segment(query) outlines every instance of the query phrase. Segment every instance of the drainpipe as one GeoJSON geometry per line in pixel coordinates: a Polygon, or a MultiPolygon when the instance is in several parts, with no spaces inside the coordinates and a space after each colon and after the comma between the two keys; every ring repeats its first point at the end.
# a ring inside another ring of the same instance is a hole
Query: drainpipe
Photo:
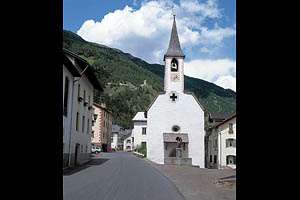
{"type": "Polygon", "coordinates": [[[220,135],[220,142],[219,140],[220,145],[218,146],[220,146],[219,151],[219,156],[220,154],[219,161],[219,167],[221,170],[221,165],[222,161],[221,163],[222,159],[222,153],[221,155],[222,151],[221,152],[222,148],[222,144],[221,135],[221,131],[218,130],[218,131],[220,135]]]}

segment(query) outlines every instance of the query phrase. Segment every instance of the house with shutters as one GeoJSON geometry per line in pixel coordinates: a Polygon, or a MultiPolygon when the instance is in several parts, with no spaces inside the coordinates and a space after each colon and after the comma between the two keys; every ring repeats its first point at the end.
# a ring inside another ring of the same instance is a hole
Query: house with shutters
{"type": "Polygon", "coordinates": [[[206,135],[206,167],[209,168],[219,168],[219,169],[228,167],[235,169],[236,167],[236,114],[229,115],[217,114],[210,114],[209,119],[213,124],[209,129],[206,135]]]}
{"type": "Polygon", "coordinates": [[[94,103],[93,106],[94,111],[94,115],[96,115],[92,122],[92,135],[91,142],[93,146],[97,146],[101,148],[103,152],[107,152],[111,146],[110,140],[112,132],[112,112],[108,110],[105,103],[101,103],[101,105],[94,103]]]}
{"type": "Polygon", "coordinates": [[[83,59],[69,50],[63,49],[63,167],[68,167],[76,165],[80,165],[90,160],[91,148],[92,125],[93,113],[94,115],[93,105],[94,89],[103,92],[103,90],[93,70],[86,60],[83,59]]]}

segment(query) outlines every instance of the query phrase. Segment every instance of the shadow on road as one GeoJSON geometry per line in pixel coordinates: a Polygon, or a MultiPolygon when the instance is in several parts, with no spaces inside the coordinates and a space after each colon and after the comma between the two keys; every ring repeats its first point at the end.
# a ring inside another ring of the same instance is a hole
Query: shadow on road
{"type": "Polygon", "coordinates": [[[64,170],[63,171],[63,176],[67,176],[72,175],[79,172],[92,166],[99,165],[103,164],[104,163],[110,159],[94,158],[92,158],[92,160],[80,166],[72,167],[68,168],[64,170]]]}

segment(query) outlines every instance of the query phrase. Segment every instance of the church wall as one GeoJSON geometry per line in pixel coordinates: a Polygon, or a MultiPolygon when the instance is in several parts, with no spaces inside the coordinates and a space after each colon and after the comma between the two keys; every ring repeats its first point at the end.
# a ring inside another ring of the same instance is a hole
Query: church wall
{"type": "Polygon", "coordinates": [[[168,93],[164,95],[159,95],[156,100],[148,111],[148,115],[147,148],[147,155],[148,159],[160,164],[164,164],[164,152],[163,133],[172,133],[172,126],[179,125],[181,129],[179,132],[182,133],[188,133],[189,141],[189,157],[192,158],[192,164],[200,166],[202,168],[204,168],[204,158],[205,154],[204,147],[204,113],[203,111],[192,95],[185,94],[183,93],[179,93],[178,100],[176,103],[170,101],[169,95],[168,93]]]}

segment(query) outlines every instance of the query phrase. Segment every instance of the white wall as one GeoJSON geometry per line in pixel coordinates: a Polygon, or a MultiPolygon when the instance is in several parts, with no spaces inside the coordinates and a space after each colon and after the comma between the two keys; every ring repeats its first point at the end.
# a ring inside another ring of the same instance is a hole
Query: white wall
{"type": "Polygon", "coordinates": [[[184,90],[184,62],[183,58],[177,58],[178,64],[178,73],[180,77],[178,82],[175,82],[171,81],[171,74],[176,72],[171,72],[171,67],[170,69],[171,61],[174,58],[167,57],[165,60],[165,69],[164,86],[164,91],[168,92],[167,93],[172,91],[183,92],[184,90]]]}
{"type": "Polygon", "coordinates": [[[72,123],[72,127],[71,132],[72,130],[71,141],[71,153],[75,153],[75,146],[77,142],[81,145],[79,146],[83,145],[83,149],[82,153],[89,153],[91,152],[91,147],[92,125],[92,121],[93,109],[88,110],[88,107],[93,105],[93,96],[94,88],[85,75],[83,75],[82,79],[79,81],[75,82],[73,96],[73,104],[72,123]],[[80,83],[80,96],[83,97],[84,91],[85,89],[86,93],[86,102],[88,102],[88,98],[90,95],[90,104],[86,106],[83,105],[84,101],[80,102],[78,100],[78,86],[80,83]],[[78,111],[79,113],[79,128],[77,132],[76,128],[76,116],[78,111]],[[83,114],[85,117],[85,125],[84,132],[82,132],[82,118],[83,114]],[[88,125],[87,124],[89,118],[89,129],[87,130],[88,125]],[[87,152],[85,150],[87,145],[87,152]]]}
{"type": "Polygon", "coordinates": [[[147,131],[148,133],[147,126],[147,122],[134,121],[134,127],[133,131],[134,137],[134,145],[135,149],[136,147],[141,145],[143,141],[144,142],[147,142],[147,131]],[[146,128],[146,135],[143,135],[142,132],[142,128],[146,127],[144,128],[146,128]]]}
{"type": "MultiPolygon", "coordinates": [[[[226,156],[231,155],[237,156],[236,155],[236,147],[226,147],[226,140],[229,139],[236,139],[236,118],[233,118],[219,127],[219,141],[221,141],[220,144],[219,149],[221,149],[219,152],[219,158],[221,166],[228,166],[226,162],[226,156]],[[233,125],[233,133],[231,134],[229,134],[229,123],[232,123],[233,125]]],[[[234,164],[233,166],[230,167],[234,167],[234,164]]]]}
{"type": "Polygon", "coordinates": [[[117,148],[118,144],[118,133],[114,133],[116,132],[112,133],[113,141],[111,144],[111,148],[117,148]]]}
{"type": "Polygon", "coordinates": [[[164,154],[163,133],[171,133],[173,125],[177,125],[181,128],[180,133],[188,133],[189,143],[189,158],[192,158],[192,164],[199,166],[203,169],[205,167],[204,162],[205,162],[204,158],[205,154],[204,147],[204,113],[200,106],[196,101],[192,95],[181,93],[180,92],[178,98],[180,99],[175,103],[170,100],[168,93],[159,96],[148,111],[147,127],[147,155],[148,159],[152,161],[160,164],[164,164],[164,154]]]}

